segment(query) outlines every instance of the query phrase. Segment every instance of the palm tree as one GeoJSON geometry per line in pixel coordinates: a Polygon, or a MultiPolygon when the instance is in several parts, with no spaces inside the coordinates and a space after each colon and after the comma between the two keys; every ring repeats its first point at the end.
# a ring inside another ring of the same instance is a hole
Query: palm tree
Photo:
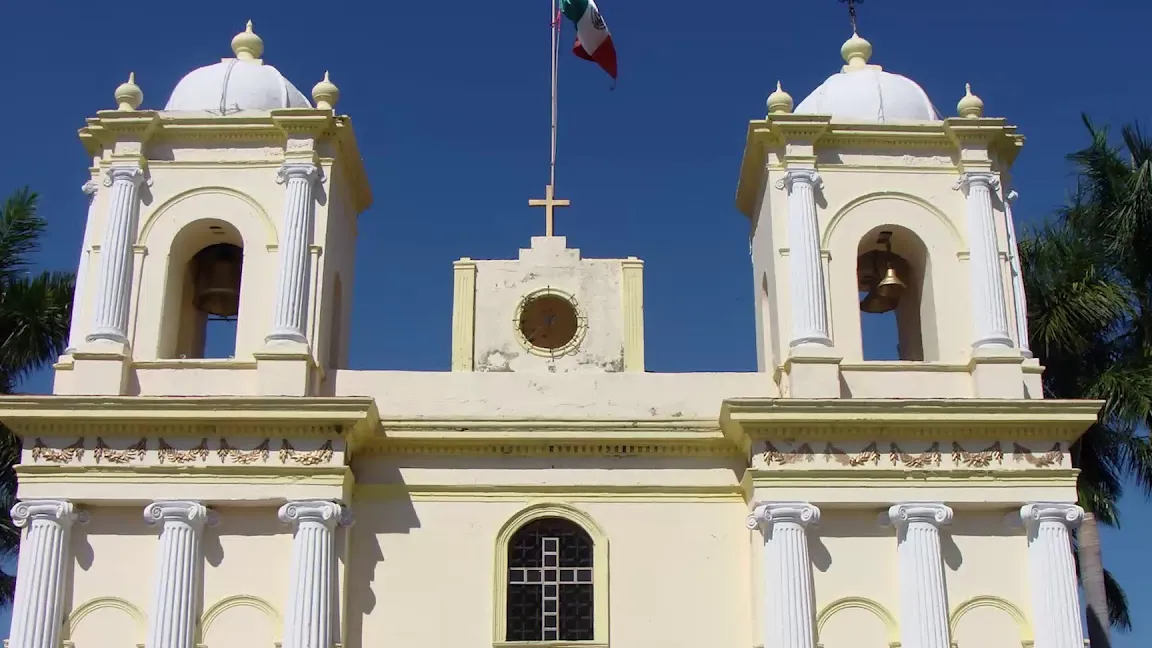
{"type": "Polygon", "coordinates": [[[1145,252],[1152,241],[1152,147],[1133,126],[1123,128],[1126,155],[1109,144],[1106,132],[1096,128],[1085,118],[1092,143],[1070,156],[1078,172],[1077,193],[1055,221],[1032,233],[1020,246],[1029,310],[1031,348],[1046,368],[1044,379],[1045,396],[1057,398],[1092,398],[1107,401],[1098,420],[1072,448],[1073,465],[1081,471],[1078,480],[1079,499],[1087,514],[1076,538],[1077,562],[1088,610],[1088,636],[1094,648],[1110,648],[1110,626],[1125,630],[1132,626],[1122,589],[1103,567],[1098,525],[1119,526],[1118,502],[1125,479],[1131,479],[1148,495],[1152,495],[1152,450],[1146,433],[1152,418],[1152,261],[1145,252]]]}
{"type": "MultiPolygon", "coordinates": [[[[75,279],[73,273],[43,272],[35,274],[30,271],[30,256],[38,250],[40,237],[46,228],[46,222],[37,212],[37,195],[25,188],[15,192],[0,205],[0,394],[12,394],[23,378],[57,358],[67,344],[75,279]]],[[[16,484],[15,465],[19,462],[21,443],[12,431],[0,424],[0,555],[11,560],[19,546],[20,535],[8,513],[15,500],[16,484]]],[[[0,605],[9,604],[14,596],[15,577],[0,571],[0,605]]]]}

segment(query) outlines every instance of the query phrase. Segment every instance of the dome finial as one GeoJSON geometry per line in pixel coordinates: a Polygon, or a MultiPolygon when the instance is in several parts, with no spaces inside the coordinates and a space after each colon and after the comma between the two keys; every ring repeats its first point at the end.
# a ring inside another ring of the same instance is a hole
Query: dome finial
{"type": "Polygon", "coordinates": [[[841,54],[849,69],[860,69],[866,66],[872,54],[872,45],[866,40],[859,36],[854,28],[852,37],[847,40],[841,47],[841,54]]]}
{"type": "Polygon", "coordinates": [[[143,94],[141,88],[136,84],[135,79],[134,72],[130,72],[128,81],[118,86],[115,91],[114,97],[117,102],[119,111],[135,111],[143,101],[143,94]]]}
{"type": "Polygon", "coordinates": [[[338,87],[330,81],[329,72],[326,70],[323,80],[317,83],[312,90],[312,95],[313,99],[316,103],[316,108],[322,110],[334,110],[334,106],[337,102],[340,95],[338,87]]]}
{"type": "Polygon", "coordinates": [[[957,109],[959,116],[967,118],[978,118],[983,116],[984,102],[977,96],[972,93],[970,83],[966,83],[966,95],[957,103],[957,109]]]}
{"type": "Polygon", "coordinates": [[[767,106],[769,114],[791,113],[794,105],[793,98],[788,93],[783,91],[782,86],[779,80],[775,91],[769,95],[767,102],[767,106]]]}
{"type": "Polygon", "coordinates": [[[260,58],[264,48],[262,39],[253,32],[253,23],[248,19],[245,31],[238,34],[232,39],[231,46],[236,58],[242,60],[255,60],[260,58]]]}

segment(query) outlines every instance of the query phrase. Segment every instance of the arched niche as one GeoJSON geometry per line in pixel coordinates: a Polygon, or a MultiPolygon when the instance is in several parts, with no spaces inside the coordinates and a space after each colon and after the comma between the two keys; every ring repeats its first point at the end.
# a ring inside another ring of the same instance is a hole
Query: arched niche
{"type": "Polygon", "coordinates": [[[890,318],[895,318],[901,329],[902,353],[892,359],[954,363],[964,361],[970,316],[966,267],[961,264],[965,243],[955,223],[943,212],[921,198],[893,192],[880,192],[858,198],[844,206],[829,221],[822,240],[830,260],[828,265],[829,307],[836,346],[848,363],[865,359],[862,321],[859,259],[864,252],[886,248],[879,240],[882,232],[890,232],[891,251],[902,259],[907,275],[907,299],[890,318]]]}
{"type": "Polygon", "coordinates": [[[1032,648],[1034,642],[1032,629],[1021,609],[1009,601],[1000,597],[984,595],[971,598],[956,606],[949,618],[949,630],[955,648],[983,647],[996,648],[1001,645],[1014,647],[1018,644],[1022,648],[1032,648]],[[1003,636],[1003,632],[998,632],[997,620],[1005,621],[1004,626],[1014,628],[1011,638],[1003,636]],[[966,618],[970,619],[968,623],[960,624],[966,618]],[[987,618],[981,618],[982,613],[987,614],[987,618]]]}
{"type": "Polygon", "coordinates": [[[68,616],[64,624],[64,643],[79,648],[122,648],[126,646],[142,647],[145,643],[146,630],[146,616],[140,608],[127,600],[116,597],[98,597],[89,600],[74,608],[68,616]]]}
{"type": "Polygon", "coordinates": [[[189,354],[180,352],[178,324],[179,316],[172,313],[174,295],[173,286],[183,286],[177,279],[187,268],[187,263],[201,248],[196,246],[222,239],[243,249],[243,262],[240,308],[235,326],[236,358],[249,356],[257,348],[267,330],[268,318],[246,318],[245,313],[267,313],[271,303],[271,291],[258,289],[275,284],[276,228],[263,208],[248,194],[222,187],[203,187],[184,192],[166,201],[150,213],[140,227],[137,244],[138,258],[144,262],[139,277],[134,318],[134,350],[137,360],[178,359],[189,354]]]}
{"type": "MultiPolygon", "coordinates": [[[[207,338],[214,323],[221,334],[231,336],[229,356],[235,355],[236,335],[239,314],[211,314],[201,301],[204,284],[214,281],[214,277],[227,286],[237,279],[242,291],[243,282],[244,240],[238,229],[225,220],[206,218],[189,223],[174,238],[169,249],[159,343],[160,358],[200,359],[206,357],[207,338]],[[233,269],[216,271],[216,267],[233,269]],[[231,326],[223,320],[232,319],[231,326]]],[[[214,344],[228,344],[228,340],[214,340],[214,344]]]]}
{"type": "Polygon", "coordinates": [[[234,648],[230,644],[235,642],[237,648],[244,646],[254,646],[262,648],[271,648],[280,646],[281,642],[279,636],[283,622],[280,614],[269,602],[259,597],[248,595],[232,595],[219,600],[204,611],[200,621],[201,644],[207,648],[234,648]],[[265,641],[254,640],[263,637],[265,641]]]}
{"type": "Polygon", "coordinates": [[[882,605],[870,599],[861,597],[846,597],[829,603],[816,616],[816,629],[819,645],[825,648],[840,648],[840,645],[862,648],[899,648],[900,644],[899,628],[895,617],[882,605]],[[838,615],[848,621],[846,626],[850,631],[836,632],[826,626],[838,615]],[[867,627],[871,623],[878,629],[870,637],[867,627]],[[859,618],[851,619],[852,615],[859,618]]]}

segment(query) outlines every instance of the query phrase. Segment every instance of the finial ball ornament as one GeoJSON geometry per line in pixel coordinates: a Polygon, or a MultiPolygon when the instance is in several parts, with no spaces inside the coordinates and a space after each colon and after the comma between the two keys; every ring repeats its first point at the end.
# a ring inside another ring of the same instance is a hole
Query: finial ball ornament
{"type": "Polygon", "coordinates": [[[263,52],[264,47],[262,39],[253,32],[253,24],[250,19],[247,23],[245,31],[238,34],[232,39],[231,46],[234,53],[237,59],[246,60],[250,60],[259,59],[263,52]]]}
{"type": "Polygon", "coordinates": [[[853,35],[841,46],[841,55],[849,68],[857,68],[864,67],[868,62],[872,54],[872,46],[870,42],[861,37],[854,31],[853,35]]]}
{"type": "Polygon", "coordinates": [[[340,95],[338,87],[330,81],[329,72],[326,71],[323,79],[314,86],[312,90],[312,97],[316,104],[316,109],[327,110],[333,110],[335,105],[339,99],[340,95]]]}
{"type": "Polygon", "coordinates": [[[131,72],[127,81],[119,85],[115,90],[114,97],[118,105],[117,111],[134,111],[141,105],[143,98],[143,94],[141,88],[136,84],[135,79],[134,72],[131,72]]]}
{"type": "Polygon", "coordinates": [[[767,100],[767,106],[769,114],[784,114],[791,113],[794,107],[794,101],[790,94],[782,90],[781,82],[777,81],[776,90],[770,94],[767,100]]]}
{"type": "Polygon", "coordinates": [[[957,105],[958,114],[962,117],[969,118],[978,118],[983,116],[984,108],[984,103],[981,98],[973,94],[971,88],[971,84],[966,84],[966,92],[957,105]]]}

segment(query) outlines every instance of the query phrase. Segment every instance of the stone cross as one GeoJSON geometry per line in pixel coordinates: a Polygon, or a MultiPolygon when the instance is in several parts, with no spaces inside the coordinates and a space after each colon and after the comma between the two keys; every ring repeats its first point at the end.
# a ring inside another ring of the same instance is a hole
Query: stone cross
{"type": "Polygon", "coordinates": [[[554,230],[554,209],[557,207],[565,207],[570,206],[570,201],[565,199],[556,199],[554,196],[554,186],[550,184],[546,185],[545,199],[530,199],[528,205],[534,207],[544,207],[546,216],[546,236],[552,237],[554,230]]]}

